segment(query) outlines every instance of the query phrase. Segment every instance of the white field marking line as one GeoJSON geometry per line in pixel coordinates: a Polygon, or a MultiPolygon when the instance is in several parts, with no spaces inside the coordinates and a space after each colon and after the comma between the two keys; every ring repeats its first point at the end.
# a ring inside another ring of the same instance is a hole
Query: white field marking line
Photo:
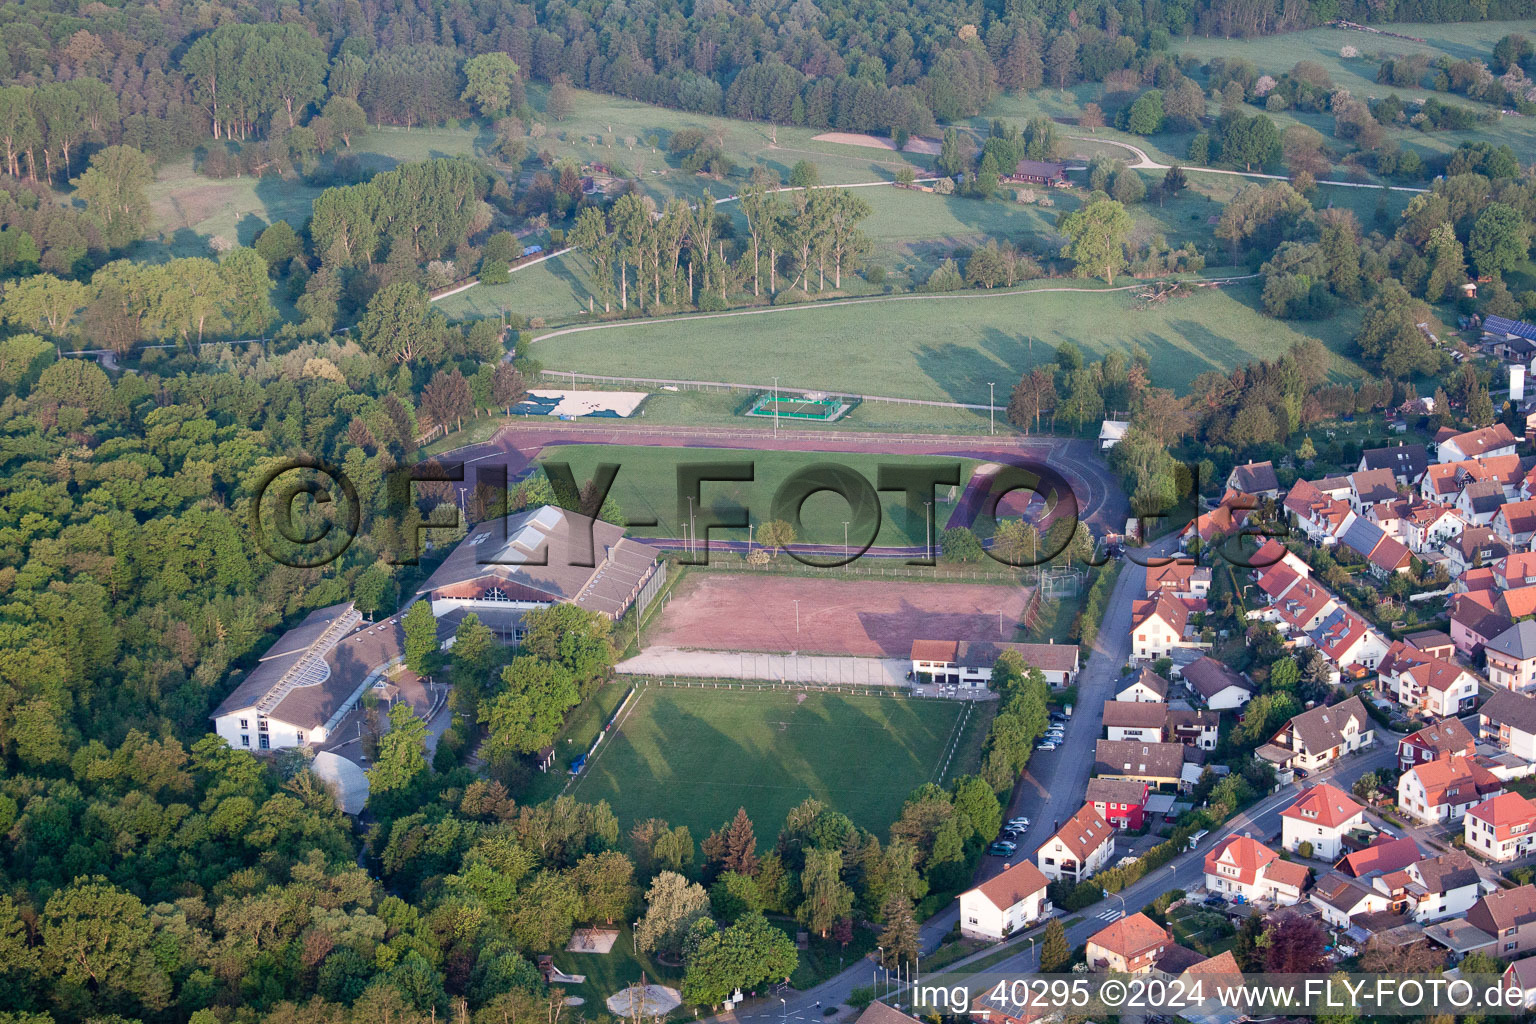
{"type": "Polygon", "coordinates": [[[624,724],[641,702],[647,688],[643,686],[637,686],[634,697],[620,719],[614,722],[610,730],[609,743],[599,743],[597,751],[584,765],[581,773],[570,778],[562,791],[562,795],[569,794],[574,796],[575,792],[585,780],[593,767],[611,742],[616,739],[624,724]]]}
{"type": "Polygon", "coordinates": [[[944,752],[942,763],[932,781],[941,783],[947,774],[951,762],[958,745],[958,741],[972,709],[973,703],[968,700],[957,718],[944,752]]]}

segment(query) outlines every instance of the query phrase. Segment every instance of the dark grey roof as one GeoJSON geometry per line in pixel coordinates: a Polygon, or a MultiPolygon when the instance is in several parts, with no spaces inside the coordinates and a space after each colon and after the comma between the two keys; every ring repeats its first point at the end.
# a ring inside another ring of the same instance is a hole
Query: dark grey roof
{"type": "Polygon", "coordinates": [[[1293,750],[1314,753],[1339,745],[1342,740],[1342,728],[1352,716],[1359,722],[1362,729],[1370,728],[1369,718],[1359,695],[1353,695],[1336,705],[1316,707],[1293,717],[1289,723],[1294,737],[1292,745],[1293,750]]]}
{"type": "Polygon", "coordinates": [[[1386,469],[1411,481],[1423,475],[1429,464],[1429,459],[1426,446],[1422,444],[1404,444],[1393,446],[1366,450],[1362,454],[1361,468],[1368,470],[1386,469]]]}
{"type": "Polygon", "coordinates": [[[1254,685],[1229,667],[1208,656],[1204,656],[1183,668],[1182,672],[1183,680],[1194,688],[1201,696],[1208,700],[1228,687],[1237,687],[1251,693],[1255,690],[1254,685]]]}
{"type": "Polygon", "coordinates": [[[1095,770],[1101,775],[1136,778],[1177,779],[1187,758],[1187,748],[1181,743],[1173,743],[1130,740],[1097,740],[1095,752],[1095,770]]]}
{"type": "Polygon", "coordinates": [[[1519,660],[1536,657],[1536,621],[1528,619],[1514,624],[1487,642],[1486,647],[1519,660]]]}
{"type": "Polygon", "coordinates": [[[1438,857],[1416,863],[1416,869],[1424,881],[1425,888],[1432,893],[1443,894],[1465,886],[1478,884],[1479,876],[1468,855],[1459,851],[1453,851],[1438,857]]]}
{"type": "Polygon", "coordinates": [[[1479,709],[1479,714],[1491,722],[1506,725],[1523,732],[1536,734],[1536,698],[1505,689],[1497,689],[1479,709]]]}
{"type": "Polygon", "coordinates": [[[1229,476],[1229,486],[1243,493],[1252,494],[1278,490],[1279,484],[1275,470],[1270,461],[1251,463],[1234,467],[1229,476]]]}
{"type": "Polygon", "coordinates": [[[1142,683],[1165,700],[1170,686],[1168,680],[1149,669],[1144,667],[1134,671],[1121,679],[1117,684],[1114,692],[1116,696],[1138,683],[1142,683]]]}
{"type": "Polygon", "coordinates": [[[1494,512],[1505,503],[1505,493],[1502,485],[1497,479],[1470,482],[1464,489],[1468,504],[1474,515],[1494,512]]]}
{"type": "Polygon", "coordinates": [[[326,631],[335,626],[338,633],[349,630],[362,620],[349,601],[313,610],[297,625],[280,636],[260,658],[258,663],[212,713],[213,717],[256,706],[286,680],[314,685],[311,681],[323,673],[319,662],[340,637],[326,637],[326,631]],[[310,669],[304,681],[289,679],[290,673],[303,674],[306,668],[310,669]],[[328,642],[317,647],[323,637],[328,642]]]}
{"type": "Polygon", "coordinates": [[[1369,556],[1384,535],[1382,530],[1375,524],[1358,515],[1346,529],[1340,538],[1341,543],[1365,557],[1369,556]]]}

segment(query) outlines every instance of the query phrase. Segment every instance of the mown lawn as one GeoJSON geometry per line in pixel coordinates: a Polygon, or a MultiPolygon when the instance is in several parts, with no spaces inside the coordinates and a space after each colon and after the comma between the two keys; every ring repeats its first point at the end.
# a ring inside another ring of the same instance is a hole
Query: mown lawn
{"type": "MultiPolygon", "coordinates": [[[[1294,325],[1268,318],[1257,311],[1258,283],[1209,288],[1140,311],[1134,292],[1062,292],[1043,289],[985,292],[779,308],[747,316],[687,318],[668,322],[633,321],[545,336],[532,344],[532,355],[550,369],[644,377],[768,384],[778,375],[782,388],[830,390],[930,400],[985,403],[989,381],[997,383],[1000,402],[1024,371],[1054,359],[1057,346],[1070,339],[1092,360],[1111,350],[1128,352],[1137,344],[1150,355],[1153,384],[1183,391],[1198,373],[1277,356],[1305,334],[1294,325]]],[[[1336,353],[1331,370],[1338,377],[1354,377],[1360,370],[1343,355],[1358,321],[1348,309],[1327,320],[1303,325],[1336,353]]],[[[1066,282],[1040,283],[1050,289],[1066,282]]]]}
{"type": "Polygon", "coordinates": [[[810,796],[851,817],[855,824],[883,835],[913,788],[934,780],[963,707],[963,702],[826,693],[648,687],[615,734],[610,733],[570,793],[583,802],[609,801],[623,829],[654,816],[689,828],[698,840],[728,821],[743,806],[755,824],[760,846],[769,845],[789,810],[810,796]]]}

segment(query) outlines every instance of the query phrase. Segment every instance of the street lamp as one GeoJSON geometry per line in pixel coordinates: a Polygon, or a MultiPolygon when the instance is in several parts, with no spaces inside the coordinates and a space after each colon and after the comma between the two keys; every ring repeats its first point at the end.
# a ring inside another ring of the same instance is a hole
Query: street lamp
{"type": "Polygon", "coordinates": [[[849,522],[844,520],[843,524],[845,529],[845,550],[844,554],[845,562],[847,562],[849,558],[849,522]]]}
{"type": "Polygon", "coordinates": [[[1121,911],[1120,915],[1122,918],[1126,916],[1126,905],[1124,897],[1118,893],[1110,893],[1107,895],[1112,895],[1120,901],[1121,907],[1121,911]]]}
{"type": "Polygon", "coordinates": [[[989,390],[989,433],[995,434],[995,382],[988,382],[989,390]]]}

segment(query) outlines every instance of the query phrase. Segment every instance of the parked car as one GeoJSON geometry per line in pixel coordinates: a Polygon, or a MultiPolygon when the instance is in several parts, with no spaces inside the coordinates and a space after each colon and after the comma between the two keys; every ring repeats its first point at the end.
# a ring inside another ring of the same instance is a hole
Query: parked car
{"type": "Polygon", "coordinates": [[[1298,767],[1293,770],[1296,778],[1305,780],[1303,779],[1309,778],[1310,772],[1302,767],[1298,767]]]}
{"type": "Polygon", "coordinates": [[[1224,897],[1218,894],[1211,894],[1203,901],[1205,906],[1215,907],[1225,905],[1226,901],[1224,897]]]}
{"type": "Polygon", "coordinates": [[[1037,744],[1035,749],[1038,751],[1052,751],[1057,749],[1057,743],[1047,739],[1037,744]]]}
{"type": "Polygon", "coordinates": [[[1016,844],[1006,841],[996,841],[989,845],[986,852],[990,856],[1010,856],[1014,854],[1017,848],[1016,844]]]}
{"type": "Polygon", "coordinates": [[[1008,820],[1007,825],[1011,827],[1016,826],[1027,828],[1031,825],[1031,821],[1028,817],[1020,816],[1008,820]]]}

